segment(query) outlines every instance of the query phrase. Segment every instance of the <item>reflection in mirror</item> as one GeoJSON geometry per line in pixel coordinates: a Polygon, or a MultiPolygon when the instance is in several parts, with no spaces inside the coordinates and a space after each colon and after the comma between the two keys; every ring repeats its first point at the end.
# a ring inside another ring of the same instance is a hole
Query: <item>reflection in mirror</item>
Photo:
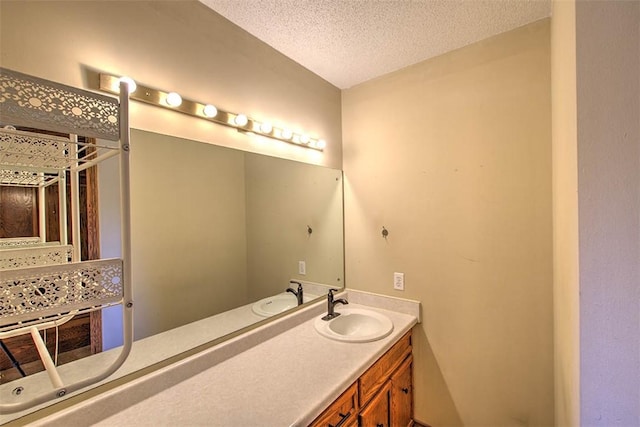
{"type": "MultiPolygon", "coordinates": [[[[308,295],[318,295],[324,291],[313,284],[342,288],[343,267],[342,182],[341,171],[152,133],[134,130],[132,134],[132,226],[134,299],[136,303],[134,327],[135,340],[143,338],[244,306],[249,315],[239,323],[241,327],[262,319],[250,311],[253,302],[285,292],[291,279],[302,283],[308,295]]],[[[109,185],[101,182],[101,189],[109,185]]]]}
{"type": "Polygon", "coordinates": [[[132,346],[132,316],[129,245],[129,186],[128,173],[129,157],[128,100],[124,93],[118,100],[1,68],[0,78],[4,96],[0,108],[0,194],[0,348],[0,415],[11,414],[59,399],[106,379],[122,366],[132,346]],[[96,168],[100,163],[110,161],[119,164],[115,181],[123,207],[117,220],[122,226],[122,257],[105,259],[95,250],[97,239],[94,189],[96,168]],[[101,320],[101,308],[126,306],[119,322],[122,346],[117,350],[96,359],[90,370],[76,369],[75,361],[84,355],[100,352],[100,338],[94,339],[95,320],[101,320]]]}
{"type": "MultiPolygon", "coordinates": [[[[343,219],[341,171],[138,130],[131,130],[131,168],[132,260],[135,342],[130,356],[121,369],[104,382],[133,373],[197,347],[216,341],[257,323],[264,322],[298,305],[296,295],[287,289],[298,290],[298,282],[302,285],[305,303],[325,294],[328,288],[343,288],[343,219]]],[[[103,258],[118,257],[120,253],[118,162],[103,162],[98,167],[100,253],[103,258]]],[[[104,351],[60,366],[63,375],[78,377],[110,363],[122,346],[121,305],[102,309],[101,339],[104,351]]],[[[20,380],[26,389],[37,389],[46,378],[42,372],[20,380]]],[[[14,397],[13,383],[0,385],[0,394],[14,397]]],[[[0,414],[0,424],[23,414],[0,414]]]]}

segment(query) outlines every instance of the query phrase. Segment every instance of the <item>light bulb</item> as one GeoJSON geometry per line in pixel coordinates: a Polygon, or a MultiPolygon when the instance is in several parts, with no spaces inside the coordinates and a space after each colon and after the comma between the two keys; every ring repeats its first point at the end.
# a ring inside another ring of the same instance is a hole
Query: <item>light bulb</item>
{"type": "Polygon", "coordinates": [[[171,92],[167,94],[167,96],[166,101],[169,106],[176,107],[180,106],[182,102],[182,98],[181,97],[178,93],[174,92],[171,92]]]}
{"type": "Polygon", "coordinates": [[[203,111],[204,116],[208,117],[209,118],[215,117],[217,115],[218,111],[216,107],[210,104],[208,104],[204,106],[203,111]]]}
{"type": "Polygon", "coordinates": [[[299,139],[301,144],[308,144],[310,139],[308,135],[304,134],[302,134],[299,139]]]}
{"type": "Polygon", "coordinates": [[[130,94],[136,91],[137,87],[137,85],[135,81],[131,78],[127,76],[124,76],[119,79],[119,82],[125,82],[127,85],[128,89],[128,93],[130,94]]]}
{"type": "Polygon", "coordinates": [[[321,139],[317,141],[315,145],[316,147],[317,148],[322,150],[322,149],[326,148],[326,141],[322,139],[321,139]]]}
{"type": "Polygon", "coordinates": [[[293,135],[293,132],[289,129],[283,129],[281,135],[283,139],[291,139],[293,135]]]}
{"type": "Polygon", "coordinates": [[[260,130],[262,133],[269,134],[272,132],[273,128],[270,122],[265,122],[260,124],[260,130]]]}
{"type": "Polygon", "coordinates": [[[237,126],[244,126],[248,123],[248,119],[246,115],[243,114],[239,114],[235,117],[234,122],[237,126]]]}

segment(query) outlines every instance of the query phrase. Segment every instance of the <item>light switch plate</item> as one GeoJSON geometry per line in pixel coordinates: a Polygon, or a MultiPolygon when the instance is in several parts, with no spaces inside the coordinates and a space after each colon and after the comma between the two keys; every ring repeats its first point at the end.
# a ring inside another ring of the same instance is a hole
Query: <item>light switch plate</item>
{"type": "Polygon", "coordinates": [[[306,275],[306,262],[304,261],[299,261],[298,269],[298,273],[301,275],[306,275]]]}

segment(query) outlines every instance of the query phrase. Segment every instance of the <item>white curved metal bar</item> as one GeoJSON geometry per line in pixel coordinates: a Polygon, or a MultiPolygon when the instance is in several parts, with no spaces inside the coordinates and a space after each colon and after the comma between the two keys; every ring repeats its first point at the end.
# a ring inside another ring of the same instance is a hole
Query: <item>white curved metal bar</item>
{"type": "MultiPolygon", "coordinates": [[[[59,171],[58,190],[59,199],[58,200],[58,208],[59,236],[61,244],[66,245],[68,242],[67,210],[67,197],[66,174],[64,170],[59,171]]],[[[40,206],[45,206],[44,204],[40,206]]],[[[79,244],[75,246],[80,246],[79,244]]]]}
{"type": "MultiPolygon", "coordinates": [[[[77,145],[78,139],[77,135],[71,134],[69,138],[71,142],[69,157],[73,160],[73,163],[70,172],[71,207],[71,234],[72,242],[80,242],[80,212],[79,201],[80,195],[79,185],[78,158],[79,154],[77,145]]],[[[81,261],[81,249],[80,245],[75,245],[73,253],[73,261],[76,262],[81,261]]],[[[62,206],[62,200],[60,204],[62,206]]]]}
{"type": "Polygon", "coordinates": [[[36,327],[31,327],[29,331],[35,344],[38,353],[47,373],[52,384],[56,388],[62,388],[64,385],[60,376],[45,344],[36,327]]]}
{"type": "MultiPolygon", "coordinates": [[[[46,242],[46,209],[42,208],[38,208],[38,227],[40,240],[41,244],[46,242]]],[[[46,206],[45,191],[44,187],[40,186],[37,190],[38,196],[38,207],[42,207],[46,206]]]]}

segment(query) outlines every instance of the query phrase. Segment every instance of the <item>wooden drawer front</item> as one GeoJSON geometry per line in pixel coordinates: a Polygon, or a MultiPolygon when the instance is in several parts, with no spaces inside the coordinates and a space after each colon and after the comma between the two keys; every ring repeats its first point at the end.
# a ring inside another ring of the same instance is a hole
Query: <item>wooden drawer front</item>
{"type": "Polygon", "coordinates": [[[390,401],[390,388],[391,384],[388,380],[383,386],[379,393],[373,398],[366,408],[362,410],[359,417],[360,419],[360,427],[388,427],[394,424],[390,424],[390,413],[389,409],[390,401]]]}
{"type": "Polygon", "coordinates": [[[410,355],[394,373],[391,378],[391,426],[411,426],[413,422],[413,399],[412,376],[412,365],[413,357],[410,355]]]}
{"type": "Polygon", "coordinates": [[[411,343],[411,330],[405,335],[373,365],[359,378],[359,398],[360,406],[363,407],[384,384],[389,378],[391,374],[404,360],[412,352],[411,343]]]}
{"type": "Polygon", "coordinates": [[[317,427],[344,427],[356,425],[358,408],[358,393],[357,382],[351,386],[319,416],[314,421],[310,426],[317,427]]]}

